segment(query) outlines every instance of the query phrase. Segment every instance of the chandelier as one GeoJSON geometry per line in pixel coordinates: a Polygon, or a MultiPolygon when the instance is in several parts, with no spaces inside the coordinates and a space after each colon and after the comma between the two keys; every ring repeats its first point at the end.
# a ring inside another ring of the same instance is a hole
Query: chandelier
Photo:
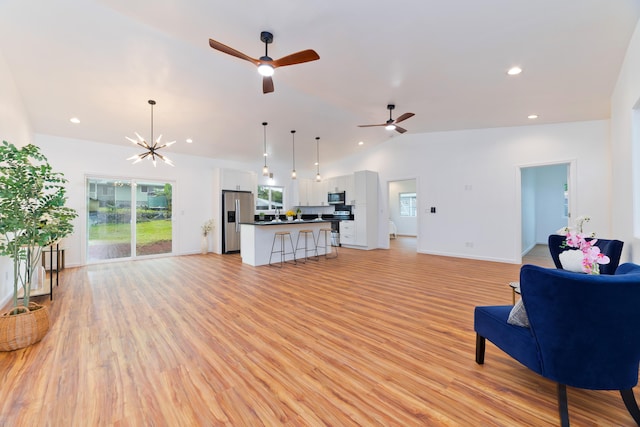
{"type": "Polygon", "coordinates": [[[151,106],[151,138],[152,144],[149,144],[141,135],[136,132],[134,132],[138,140],[126,137],[127,140],[145,149],[143,153],[127,158],[127,160],[134,160],[133,164],[138,163],[146,158],[150,158],[155,168],[156,165],[156,157],[163,161],[171,166],[175,166],[168,157],[164,156],[157,151],[163,148],[167,147],[175,143],[176,141],[169,142],[159,146],[162,135],[160,135],[154,142],[153,137],[153,106],[157,103],[153,100],[149,100],[148,102],[151,106]]]}

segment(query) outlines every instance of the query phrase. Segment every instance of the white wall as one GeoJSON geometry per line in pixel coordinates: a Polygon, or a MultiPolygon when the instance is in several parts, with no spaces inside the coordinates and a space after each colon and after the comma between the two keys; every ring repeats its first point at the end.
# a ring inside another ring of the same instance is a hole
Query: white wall
{"type": "MultiPolygon", "coordinates": [[[[519,167],[576,161],[576,180],[579,184],[574,199],[574,210],[592,217],[591,228],[599,235],[618,236],[610,231],[610,213],[608,202],[610,168],[608,151],[609,122],[605,120],[563,124],[457,131],[422,134],[405,134],[391,139],[363,156],[346,159],[333,167],[335,175],[363,169],[379,171],[379,182],[386,182],[400,176],[416,176],[418,181],[419,221],[418,252],[518,263],[521,258],[521,208],[519,167]],[[428,213],[429,206],[437,207],[437,214],[428,213]]],[[[380,218],[388,219],[388,202],[385,195],[380,201],[380,218]]],[[[381,243],[387,231],[386,221],[380,221],[379,226],[381,243]]]]}
{"type": "Polygon", "coordinates": [[[640,23],[639,23],[629,44],[627,51],[611,101],[612,108],[611,115],[611,147],[612,157],[615,161],[615,166],[612,171],[611,179],[612,183],[611,192],[612,228],[616,236],[625,243],[622,261],[640,262],[640,230],[636,229],[634,234],[634,218],[640,217],[640,204],[636,203],[636,208],[634,213],[634,197],[637,198],[640,192],[640,134],[640,126],[636,125],[636,130],[634,135],[634,116],[639,120],[637,111],[640,107],[640,23]],[[635,163],[635,186],[633,164],[635,163]]]}
{"type": "MultiPolygon", "coordinates": [[[[13,76],[9,68],[1,51],[0,52],[0,139],[12,143],[17,146],[22,146],[31,143],[33,137],[29,120],[20,95],[15,85],[13,76]]],[[[10,299],[13,294],[13,271],[12,262],[9,257],[0,257],[0,307],[4,306],[10,299]]]]}

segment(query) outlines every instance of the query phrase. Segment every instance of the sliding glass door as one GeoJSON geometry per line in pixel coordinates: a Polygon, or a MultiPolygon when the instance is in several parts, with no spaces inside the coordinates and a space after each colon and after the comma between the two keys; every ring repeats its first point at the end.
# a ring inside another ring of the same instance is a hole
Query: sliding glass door
{"type": "Polygon", "coordinates": [[[135,191],[136,198],[135,251],[137,256],[171,253],[172,249],[172,185],[168,183],[138,182],[135,191]]]}
{"type": "Polygon", "coordinates": [[[172,184],[152,181],[120,180],[105,178],[87,178],[87,263],[105,260],[172,253],[172,184]]]}

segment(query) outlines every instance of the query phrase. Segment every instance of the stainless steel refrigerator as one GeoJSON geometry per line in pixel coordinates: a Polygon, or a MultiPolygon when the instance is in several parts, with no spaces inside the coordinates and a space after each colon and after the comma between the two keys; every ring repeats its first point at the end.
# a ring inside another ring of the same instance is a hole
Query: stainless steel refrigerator
{"type": "Polygon", "coordinates": [[[245,191],[232,191],[222,190],[222,211],[223,215],[222,222],[223,226],[222,231],[222,251],[224,254],[231,253],[236,253],[240,251],[241,240],[240,237],[240,223],[247,222],[254,222],[254,213],[255,207],[253,193],[245,191]]]}

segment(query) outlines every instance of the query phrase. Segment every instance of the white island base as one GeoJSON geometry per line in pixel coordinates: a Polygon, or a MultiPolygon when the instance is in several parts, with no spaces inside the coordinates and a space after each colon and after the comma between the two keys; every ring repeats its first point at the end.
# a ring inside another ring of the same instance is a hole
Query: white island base
{"type": "MultiPolygon", "coordinates": [[[[321,228],[330,228],[330,221],[305,220],[305,221],[262,222],[252,223],[241,223],[241,253],[242,262],[254,266],[268,265],[271,252],[274,236],[276,232],[285,231],[290,232],[294,250],[295,248],[299,231],[305,229],[312,230],[314,236],[317,242],[321,228]]],[[[318,255],[325,255],[324,236],[320,242],[323,246],[318,246],[318,255]]],[[[279,253],[273,255],[272,262],[279,263],[281,258],[279,253]]],[[[285,248],[286,252],[292,252],[289,246],[288,237],[285,237],[285,248]]],[[[309,249],[313,248],[314,243],[309,235],[307,243],[309,249]]],[[[304,250],[300,249],[297,254],[298,259],[304,257],[304,250]]],[[[285,260],[293,260],[293,254],[286,255],[285,260]]],[[[280,243],[278,239],[275,245],[276,250],[280,248],[280,243]]],[[[331,244],[331,236],[329,232],[327,236],[331,244]]],[[[303,246],[302,236],[299,244],[303,246]]],[[[309,251],[308,256],[313,255],[309,251]]]]}

